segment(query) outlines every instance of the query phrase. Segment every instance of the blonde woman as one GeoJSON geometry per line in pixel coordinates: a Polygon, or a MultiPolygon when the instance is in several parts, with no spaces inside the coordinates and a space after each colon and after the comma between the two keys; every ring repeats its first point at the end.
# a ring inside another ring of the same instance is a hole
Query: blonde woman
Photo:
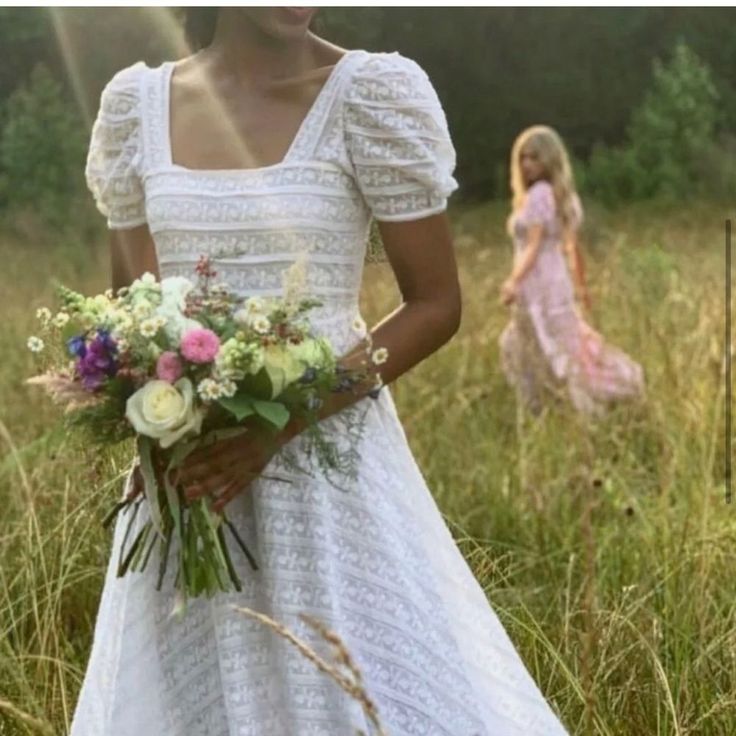
{"type": "Polygon", "coordinates": [[[642,398],[645,392],[642,367],[616,347],[608,344],[584,319],[576,303],[576,296],[586,307],[590,305],[577,236],[583,217],[581,202],[575,190],[569,158],[560,136],[548,126],[537,125],[524,130],[514,142],[511,154],[512,211],[508,221],[508,229],[514,243],[514,262],[512,271],[501,287],[501,302],[512,307],[511,318],[499,338],[502,370],[523,404],[535,414],[540,412],[548,398],[555,395],[569,399],[577,410],[589,415],[600,415],[607,404],[615,400],[642,398]]]}

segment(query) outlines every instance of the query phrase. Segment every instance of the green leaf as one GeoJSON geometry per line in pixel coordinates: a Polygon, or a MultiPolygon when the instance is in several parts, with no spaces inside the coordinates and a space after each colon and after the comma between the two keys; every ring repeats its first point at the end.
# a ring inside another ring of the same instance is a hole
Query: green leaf
{"type": "Polygon", "coordinates": [[[290,412],[284,405],[278,402],[273,402],[257,400],[253,400],[252,405],[258,415],[272,424],[279,430],[282,430],[286,425],[290,417],[290,412]]]}
{"type": "Polygon", "coordinates": [[[137,446],[140,459],[140,467],[144,482],[144,494],[148,503],[150,516],[154,530],[162,537],[164,537],[162,516],[158,496],[158,486],[155,475],[152,457],[152,440],[142,435],[137,435],[137,446]]]}
{"type": "Polygon", "coordinates": [[[255,413],[253,398],[245,394],[236,394],[231,397],[222,397],[218,399],[218,403],[235,416],[238,421],[242,421],[245,418],[255,413]]]}

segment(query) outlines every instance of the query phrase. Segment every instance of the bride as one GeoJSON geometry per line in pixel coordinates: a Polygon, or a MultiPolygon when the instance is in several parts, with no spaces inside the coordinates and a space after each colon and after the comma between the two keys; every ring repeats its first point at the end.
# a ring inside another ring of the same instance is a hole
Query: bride
{"type": "MultiPolygon", "coordinates": [[[[311,613],[341,637],[356,660],[388,734],[397,736],[558,736],[566,733],[524,665],[449,533],[410,451],[387,388],[375,394],[373,382],[355,394],[340,394],[323,408],[323,427],[339,440],[360,425],[358,478],[342,493],[322,477],[293,476],[291,485],[252,476],[289,474],[283,452],[301,452],[299,426],[288,426],[276,449],[238,438],[188,458],[181,475],[190,498],[209,493],[243,532],[260,564],[256,573],[232,550],[244,591],[191,601],[184,618],[170,617],[174,592],[155,590],[155,562],[140,574],[116,578],[114,561],[127,520],[118,519],[96,623],[92,651],[71,727],[71,736],[343,736],[371,729],[360,708],[284,640],[233,609],[235,603],[277,618],[318,650],[321,645],[297,615],[311,613]]],[[[446,343],[459,327],[460,296],[446,209],[447,197],[456,189],[454,152],[442,107],[425,72],[401,54],[339,49],[308,30],[314,8],[191,8],[190,29],[201,47],[192,56],[152,68],[140,61],[118,72],[106,85],[92,133],[86,170],[88,184],[111,230],[113,287],[125,286],[142,273],[191,276],[200,254],[210,255],[222,280],[242,294],[279,295],[284,271],[306,252],[308,289],[324,304],[313,314],[314,327],[331,340],[347,364],[360,358],[367,331],[357,308],[369,223],[375,218],[404,303],[371,330],[373,349],[389,357],[376,368],[375,382],[388,384],[446,343]]],[[[130,473],[125,490],[136,492],[136,473],[130,473]]]]}

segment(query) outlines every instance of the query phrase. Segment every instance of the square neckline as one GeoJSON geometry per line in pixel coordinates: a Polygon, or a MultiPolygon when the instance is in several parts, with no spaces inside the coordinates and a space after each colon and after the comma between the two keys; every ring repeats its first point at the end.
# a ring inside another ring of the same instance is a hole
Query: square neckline
{"type": "Polygon", "coordinates": [[[281,160],[273,164],[255,167],[219,168],[192,168],[174,162],[171,138],[171,82],[176,61],[166,61],[162,67],[163,76],[162,133],[166,166],[182,172],[195,174],[200,173],[209,175],[218,174],[229,174],[234,175],[246,173],[269,171],[289,164],[298,144],[306,133],[307,123],[326,98],[328,93],[335,84],[339,73],[347,59],[361,50],[349,49],[338,59],[307,111],[281,160]]]}

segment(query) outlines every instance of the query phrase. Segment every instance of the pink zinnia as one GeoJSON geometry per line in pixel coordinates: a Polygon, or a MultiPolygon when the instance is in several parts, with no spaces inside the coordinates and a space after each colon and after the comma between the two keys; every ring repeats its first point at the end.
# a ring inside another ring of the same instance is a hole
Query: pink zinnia
{"type": "Polygon", "coordinates": [[[216,334],[210,330],[205,328],[195,328],[186,332],[181,339],[180,349],[183,356],[188,360],[195,363],[204,363],[211,362],[218,353],[220,342],[216,334]]]}
{"type": "Polygon", "coordinates": [[[178,354],[172,351],[165,351],[158,358],[156,366],[156,374],[159,379],[173,383],[177,381],[183,374],[183,366],[178,354]]]}

